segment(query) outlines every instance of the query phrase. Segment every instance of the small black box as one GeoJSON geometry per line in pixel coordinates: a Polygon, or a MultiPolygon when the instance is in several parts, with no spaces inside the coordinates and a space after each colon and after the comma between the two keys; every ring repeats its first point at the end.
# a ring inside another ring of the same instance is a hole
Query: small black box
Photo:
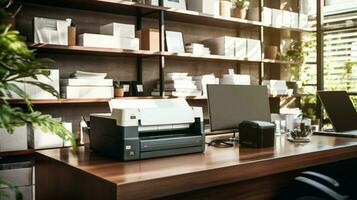
{"type": "Polygon", "coordinates": [[[270,147],[274,146],[275,142],[275,125],[269,122],[261,121],[243,121],[239,126],[239,141],[242,146],[252,147],[259,148],[270,147]]]}

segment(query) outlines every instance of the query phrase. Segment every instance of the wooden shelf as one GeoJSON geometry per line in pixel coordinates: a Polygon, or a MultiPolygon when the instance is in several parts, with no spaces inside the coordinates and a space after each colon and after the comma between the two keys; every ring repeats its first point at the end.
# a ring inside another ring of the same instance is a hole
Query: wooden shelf
{"type": "Polygon", "coordinates": [[[265,27],[275,29],[281,29],[302,32],[306,31],[311,32],[311,30],[305,29],[300,29],[280,27],[274,27],[265,25],[261,22],[231,17],[215,16],[205,14],[194,11],[188,10],[183,10],[171,8],[157,6],[153,6],[134,2],[126,1],[104,0],[53,0],[49,1],[45,0],[20,0],[20,2],[27,3],[33,3],[42,5],[53,6],[86,10],[103,12],[123,15],[138,16],[145,16],[153,18],[157,18],[157,13],[161,11],[165,11],[165,20],[188,23],[192,24],[205,25],[217,27],[236,28],[254,28],[265,27]]]}
{"type": "MultiPolygon", "coordinates": [[[[100,99],[101,98],[97,99],[38,99],[32,100],[32,103],[35,104],[68,104],[85,103],[106,103],[111,99],[105,99],[107,98],[100,99]]],[[[22,100],[19,100],[16,99],[12,100],[7,100],[10,104],[19,105],[25,104],[26,103],[22,100]]]]}
{"type": "Polygon", "coordinates": [[[239,59],[235,57],[224,56],[220,55],[214,55],[200,56],[194,55],[190,53],[181,53],[159,52],[155,52],[143,50],[137,50],[139,51],[113,48],[100,48],[92,47],[74,46],[56,45],[48,44],[32,43],[28,43],[28,47],[35,49],[39,52],[45,53],[46,52],[76,54],[101,55],[117,56],[134,57],[164,56],[169,58],[181,60],[185,60],[210,61],[235,62],[261,62],[266,63],[289,64],[294,64],[291,62],[279,60],[267,59],[250,60],[252,59],[239,59]]]}
{"type": "Polygon", "coordinates": [[[273,98],[297,98],[309,96],[315,96],[315,94],[295,94],[291,95],[271,95],[268,97],[273,98]]]}
{"type": "Polygon", "coordinates": [[[35,151],[32,149],[26,149],[28,150],[14,151],[4,152],[0,152],[0,157],[15,156],[26,155],[30,155],[34,154],[35,151]]]}
{"type": "Polygon", "coordinates": [[[156,56],[160,55],[160,52],[154,52],[142,50],[129,50],[114,48],[102,48],[90,47],[76,46],[56,45],[48,44],[32,43],[28,43],[28,46],[31,48],[37,49],[38,52],[47,52],[62,53],[79,54],[100,55],[124,56],[134,57],[143,56],[152,56],[156,55],[156,56]]]}

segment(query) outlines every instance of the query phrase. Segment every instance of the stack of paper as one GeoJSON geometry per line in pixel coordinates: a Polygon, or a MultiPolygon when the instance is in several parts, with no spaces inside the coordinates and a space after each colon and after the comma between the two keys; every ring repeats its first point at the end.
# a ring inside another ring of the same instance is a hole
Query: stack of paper
{"type": "Polygon", "coordinates": [[[64,79],[60,79],[62,97],[67,99],[82,98],[113,98],[114,96],[113,79],[104,79],[108,75],[105,73],[97,73],[89,72],[77,71],[71,76],[74,78],[64,79]]]}
{"type": "Polygon", "coordinates": [[[249,85],[251,84],[250,75],[236,74],[234,74],[234,70],[233,69],[229,69],[229,74],[224,74],[220,80],[220,84],[229,85],[249,85]]]}
{"type": "Polygon", "coordinates": [[[204,46],[203,44],[193,43],[190,44],[185,46],[186,52],[188,53],[192,53],[193,55],[202,56],[206,56],[211,54],[209,53],[211,53],[209,48],[204,46]]]}
{"type": "Polygon", "coordinates": [[[268,88],[269,94],[272,95],[290,95],[292,93],[291,89],[288,89],[287,85],[285,80],[263,80],[262,85],[266,85],[268,88]]]}
{"type": "MultiPolygon", "coordinates": [[[[201,96],[201,90],[198,89],[194,81],[191,76],[188,76],[188,73],[168,73],[165,79],[165,95],[174,96],[184,97],[185,96],[201,96]]],[[[153,91],[151,95],[156,96],[160,95],[159,88],[159,82],[156,87],[153,91]]]]}
{"type": "Polygon", "coordinates": [[[219,79],[214,76],[216,75],[212,74],[207,74],[209,75],[195,76],[193,77],[193,81],[194,80],[196,84],[198,89],[202,90],[202,96],[207,96],[207,85],[210,84],[219,84],[219,79]]]}

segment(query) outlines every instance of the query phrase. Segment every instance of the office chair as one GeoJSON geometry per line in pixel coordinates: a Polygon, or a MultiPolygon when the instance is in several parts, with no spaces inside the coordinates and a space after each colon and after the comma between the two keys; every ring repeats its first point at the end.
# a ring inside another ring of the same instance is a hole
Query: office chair
{"type": "Polygon", "coordinates": [[[278,200],[286,199],[297,200],[351,200],[352,198],[344,193],[346,193],[344,189],[341,184],[332,178],[327,176],[320,173],[309,171],[304,171],[299,176],[295,177],[293,183],[284,191],[278,196],[278,200]]]}

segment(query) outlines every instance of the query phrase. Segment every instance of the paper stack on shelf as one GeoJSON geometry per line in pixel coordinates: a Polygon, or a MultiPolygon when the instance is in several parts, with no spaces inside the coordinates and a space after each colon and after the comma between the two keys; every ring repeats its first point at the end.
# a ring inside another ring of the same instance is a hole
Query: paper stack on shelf
{"type": "Polygon", "coordinates": [[[114,96],[113,80],[104,78],[108,75],[105,73],[94,73],[90,72],[76,71],[72,76],[74,78],[66,79],[61,79],[61,93],[63,98],[71,99],[80,98],[113,98],[114,96]]]}
{"type": "Polygon", "coordinates": [[[210,84],[219,84],[219,79],[214,76],[216,75],[212,74],[206,74],[208,75],[194,76],[193,79],[195,81],[196,85],[199,90],[202,90],[202,96],[207,96],[207,85],[210,84]]]}
{"type": "Polygon", "coordinates": [[[293,89],[288,89],[288,88],[287,84],[285,80],[263,80],[262,85],[266,85],[268,88],[269,94],[274,96],[279,95],[291,95],[293,91],[293,89]]]}
{"type": "Polygon", "coordinates": [[[34,42],[37,43],[42,43],[60,45],[68,45],[68,32],[67,30],[70,25],[67,21],[63,20],[52,19],[46,18],[34,17],[34,42]]]}
{"type": "Polygon", "coordinates": [[[220,80],[220,84],[229,85],[249,85],[251,84],[250,75],[236,74],[234,74],[234,70],[233,69],[229,69],[229,74],[224,74],[220,80]]]}
{"type": "Polygon", "coordinates": [[[100,27],[100,33],[105,35],[109,35],[118,38],[119,42],[119,48],[133,50],[139,50],[140,44],[138,43],[140,43],[139,39],[135,37],[135,25],[130,24],[116,23],[109,23],[111,24],[104,25],[100,27]]]}
{"type": "MultiPolygon", "coordinates": [[[[165,95],[182,97],[189,96],[201,96],[201,90],[198,89],[195,83],[195,82],[191,76],[188,76],[188,73],[169,73],[165,78],[165,95]]],[[[156,88],[152,91],[152,96],[158,96],[160,95],[159,82],[156,88]]]]}
{"type": "Polygon", "coordinates": [[[193,43],[190,44],[185,46],[185,51],[188,53],[192,53],[193,55],[202,56],[206,56],[211,54],[209,53],[211,53],[209,48],[204,46],[203,44],[193,43]]]}

